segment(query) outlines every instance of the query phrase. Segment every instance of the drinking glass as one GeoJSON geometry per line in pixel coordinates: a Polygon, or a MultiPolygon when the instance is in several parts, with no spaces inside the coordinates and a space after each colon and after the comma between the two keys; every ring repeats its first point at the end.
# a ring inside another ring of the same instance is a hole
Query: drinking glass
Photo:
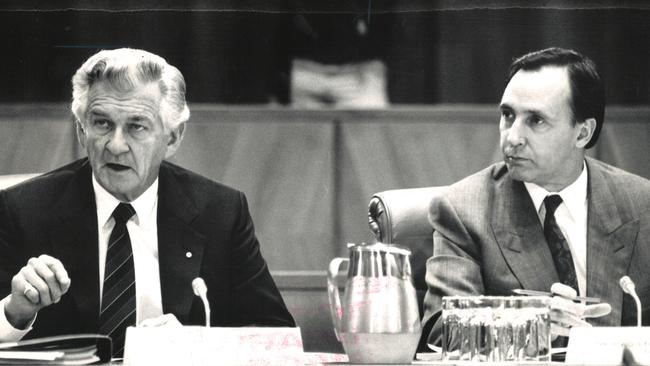
{"type": "Polygon", "coordinates": [[[550,297],[504,296],[476,296],[466,297],[455,296],[442,298],[442,308],[443,336],[442,353],[443,360],[502,362],[507,361],[550,361],[550,297]]]}

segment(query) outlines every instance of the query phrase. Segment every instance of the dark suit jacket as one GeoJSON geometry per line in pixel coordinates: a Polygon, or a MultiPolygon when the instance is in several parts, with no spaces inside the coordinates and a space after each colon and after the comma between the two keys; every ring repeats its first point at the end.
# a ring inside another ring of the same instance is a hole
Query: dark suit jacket
{"type": "MultiPolygon", "coordinates": [[[[449,187],[445,195],[431,202],[429,218],[435,231],[433,255],[427,262],[427,274],[428,292],[425,298],[425,314],[423,320],[425,327],[432,330],[429,337],[429,343],[436,342],[441,334],[441,323],[437,322],[443,296],[458,295],[512,295],[511,289],[519,288],[548,291],[553,283],[559,281],[536,211],[523,183],[510,179],[505,164],[498,163],[449,187]]],[[[588,320],[595,325],[607,325],[636,324],[636,310],[632,299],[623,293],[618,284],[620,277],[627,274],[636,282],[637,291],[648,314],[650,306],[650,181],[587,157],[588,181],[587,280],[587,295],[599,297],[612,306],[612,312],[607,316],[588,320]]],[[[646,315],[645,323],[650,325],[650,320],[646,315]]]]}
{"type": "MultiPolygon", "coordinates": [[[[199,299],[192,293],[191,282],[198,275],[207,283],[212,326],[242,326],[247,325],[296,326],[288,311],[261,255],[244,194],[233,189],[207,179],[167,162],[163,162],[159,175],[158,221],[159,261],[163,313],[173,313],[181,323],[188,325],[204,325],[203,307],[199,299]]],[[[11,292],[11,279],[31,257],[48,254],[61,260],[71,279],[70,291],[59,302],[41,310],[28,337],[97,331],[99,310],[98,233],[95,201],[91,178],[91,167],[86,158],[4,191],[0,195],[0,296],[4,297],[11,292]]]]}

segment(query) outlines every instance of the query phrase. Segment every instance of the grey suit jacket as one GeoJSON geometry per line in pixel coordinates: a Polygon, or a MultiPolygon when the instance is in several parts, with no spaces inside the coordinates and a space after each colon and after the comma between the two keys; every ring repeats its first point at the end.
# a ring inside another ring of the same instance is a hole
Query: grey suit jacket
{"type": "MultiPolygon", "coordinates": [[[[240,326],[249,325],[294,326],[294,321],[288,311],[261,255],[244,194],[169,163],[163,162],[159,174],[158,211],[158,250],[163,312],[174,314],[181,323],[188,325],[204,325],[203,307],[200,300],[192,293],[191,282],[198,275],[207,283],[212,326],[240,326]]],[[[86,158],[4,191],[0,191],[0,297],[4,297],[11,292],[11,279],[30,258],[47,253],[62,261],[72,281],[69,292],[59,302],[41,310],[28,337],[75,333],[97,333],[99,310],[98,230],[90,164],[86,158]]]]}
{"type": "MultiPolygon", "coordinates": [[[[426,331],[430,330],[428,343],[436,343],[441,335],[439,318],[443,296],[462,295],[512,295],[511,289],[519,288],[548,291],[553,283],[560,282],[536,212],[523,183],[510,178],[505,164],[497,163],[449,187],[444,196],[434,199],[430,206],[429,218],[434,230],[433,256],[428,260],[426,280],[428,285],[423,322],[426,331]]],[[[587,280],[587,295],[599,297],[612,306],[612,312],[607,316],[588,320],[595,325],[611,325],[632,324],[636,323],[636,311],[632,299],[624,295],[618,284],[620,277],[627,274],[636,282],[637,291],[647,312],[650,307],[650,181],[587,157],[588,181],[587,280]]],[[[644,323],[650,324],[647,316],[644,323]]]]}

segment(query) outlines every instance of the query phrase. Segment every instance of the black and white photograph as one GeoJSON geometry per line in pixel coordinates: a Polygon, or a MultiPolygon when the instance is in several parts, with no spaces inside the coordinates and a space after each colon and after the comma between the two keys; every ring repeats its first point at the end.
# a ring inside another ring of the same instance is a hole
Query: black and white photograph
{"type": "Polygon", "coordinates": [[[262,1],[178,0],[20,1],[0,1],[2,52],[0,59],[0,339],[0,363],[254,365],[521,363],[583,365],[650,364],[650,305],[650,2],[639,0],[434,0],[262,1]]]}

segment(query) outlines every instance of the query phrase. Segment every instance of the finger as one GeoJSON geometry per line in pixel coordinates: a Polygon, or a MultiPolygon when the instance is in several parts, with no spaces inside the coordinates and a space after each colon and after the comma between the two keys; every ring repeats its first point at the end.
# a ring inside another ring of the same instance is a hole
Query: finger
{"type": "Polygon", "coordinates": [[[141,321],[138,325],[138,326],[143,327],[153,327],[157,326],[158,321],[157,318],[149,318],[151,319],[146,319],[141,321]]]}
{"type": "Polygon", "coordinates": [[[556,295],[558,295],[567,298],[574,299],[578,295],[577,294],[576,290],[569,286],[565,285],[561,283],[554,283],[551,287],[550,292],[556,295]]]}
{"type": "Polygon", "coordinates": [[[69,289],[71,285],[71,281],[69,277],[62,282],[60,282],[61,289],[62,293],[62,295],[66,293],[69,289]]]}
{"type": "Polygon", "coordinates": [[[24,297],[26,298],[35,305],[39,303],[40,302],[40,298],[39,293],[32,285],[27,282],[25,282],[23,293],[24,297]]]}
{"type": "Polygon", "coordinates": [[[153,318],[146,319],[141,322],[140,325],[146,327],[156,327],[164,325],[169,321],[169,318],[164,315],[162,315],[157,317],[153,318]]]}
{"type": "Polygon", "coordinates": [[[581,303],[577,303],[569,299],[559,296],[554,296],[551,298],[551,302],[550,306],[552,310],[556,310],[568,313],[576,315],[574,316],[580,317],[583,315],[586,305],[581,303]]]}
{"type": "Polygon", "coordinates": [[[558,324],[553,323],[552,322],[550,332],[551,330],[551,335],[555,338],[558,336],[569,336],[570,331],[570,327],[565,327],[558,324]]]}
{"type": "Polygon", "coordinates": [[[158,317],[146,319],[139,323],[139,326],[148,327],[173,326],[182,325],[173,314],[166,314],[158,317]]]}
{"type": "Polygon", "coordinates": [[[59,283],[62,293],[66,293],[69,288],[71,281],[65,268],[61,262],[57,259],[48,255],[43,254],[39,257],[49,268],[54,274],[59,283]]]}
{"type": "Polygon", "coordinates": [[[158,320],[158,326],[168,326],[181,325],[180,323],[177,319],[173,314],[167,313],[157,318],[158,320]]]}
{"type": "Polygon", "coordinates": [[[552,323],[556,323],[568,327],[575,327],[573,326],[587,327],[592,326],[583,319],[583,318],[570,313],[565,312],[556,310],[551,310],[550,314],[552,323]]]}
{"type": "Polygon", "coordinates": [[[611,311],[611,305],[607,303],[601,303],[597,304],[587,305],[586,306],[584,310],[583,317],[587,317],[591,318],[604,316],[610,313],[611,311]]]}
{"type": "Polygon", "coordinates": [[[61,296],[62,290],[56,277],[54,273],[50,268],[44,261],[39,258],[33,258],[29,260],[28,264],[33,267],[38,276],[40,276],[46,283],[50,293],[50,301],[55,303],[59,301],[61,296]]]}
{"type": "Polygon", "coordinates": [[[169,313],[162,316],[166,318],[166,325],[175,326],[180,326],[182,325],[175,316],[174,314],[169,313]]]}
{"type": "Polygon", "coordinates": [[[46,282],[38,275],[36,271],[32,266],[29,265],[22,268],[20,272],[25,279],[38,293],[40,300],[40,305],[49,305],[52,303],[50,294],[50,290],[46,282]]]}

